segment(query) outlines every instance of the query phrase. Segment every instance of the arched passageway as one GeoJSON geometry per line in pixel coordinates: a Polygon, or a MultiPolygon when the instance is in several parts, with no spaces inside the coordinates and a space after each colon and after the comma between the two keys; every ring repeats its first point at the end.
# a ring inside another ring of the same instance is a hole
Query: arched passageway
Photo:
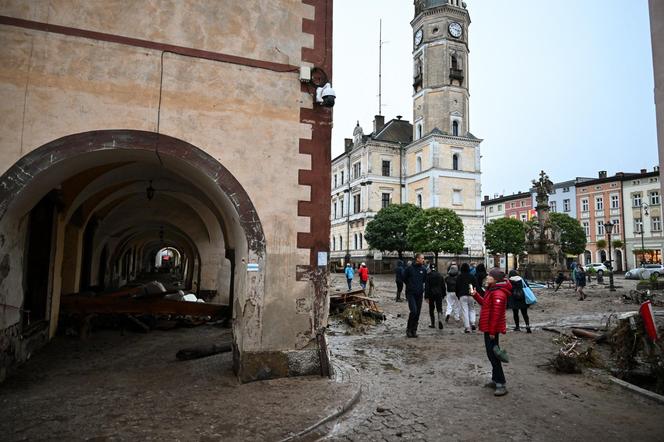
{"type": "MultiPolygon", "coordinates": [[[[262,303],[265,240],[258,216],[246,192],[228,170],[203,151],[181,140],[148,132],[128,130],[110,130],[76,134],[53,141],[29,153],[0,176],[0,262],[5,263],[0,274],[0,303],[7,307],[0,311],[0,330],[12,327],[34,330],[35,339],[45,341],[56,332],[61,296],[74,292],[108,290],[154,276],[157,272],[166,271],[184,288],[219,304],[239,305],[249,297],[262,303]],[[256,263],[261,270],[248,277],[246,268],[237,264],[256,263]]],[[[236,343],[242,341],[243,318],[240,310],[235,314],[234,329],[236,343]]]]}

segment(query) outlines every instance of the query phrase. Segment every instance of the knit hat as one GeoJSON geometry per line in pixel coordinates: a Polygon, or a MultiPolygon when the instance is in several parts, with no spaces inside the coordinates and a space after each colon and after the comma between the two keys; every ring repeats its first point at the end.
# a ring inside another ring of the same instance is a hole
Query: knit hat
{"type": "Polygon", "coordinates": [[[505,276],[505,273],[499,268],[497,267],[493,267],[488,273],[488,275],[492,277],[496,282],[500,282],[504,280],[505,276]]]}

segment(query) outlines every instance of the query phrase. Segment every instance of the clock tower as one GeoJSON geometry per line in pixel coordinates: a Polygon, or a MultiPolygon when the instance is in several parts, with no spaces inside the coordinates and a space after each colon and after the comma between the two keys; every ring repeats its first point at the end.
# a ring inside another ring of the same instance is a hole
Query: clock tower
{"type": "Polygon", "coordinates": [[[467,137],[469,130],[468,49],[468,33],[470,19],[465,2],[458,0],[415,0],[415,17],[411,23],[413,30],[413,60],[414,64],[413,93],[413,106],[414,138],[420,138],[436,128],[449,135],[467,137]]]}
{"type": "Polygon", "coordinates": [[[407,146],[405,153],[405,201],[427,208],[434,207],[452,209],[464,222],[464,251],[461,255],[473,260],[480,260],[483,255],[483,218],[481,208],[481,183],[480,140],[469,131],[468,46],[468,36],[470,17],[465,2],[458,0],[415,0],[415,16],[412,22],[414,75],[413,80],[413,142],[407,146]]]}

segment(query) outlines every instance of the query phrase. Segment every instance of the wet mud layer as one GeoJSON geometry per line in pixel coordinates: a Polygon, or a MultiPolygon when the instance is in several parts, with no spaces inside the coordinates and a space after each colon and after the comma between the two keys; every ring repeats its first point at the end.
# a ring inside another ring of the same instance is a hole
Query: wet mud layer
{"type": "Polygon", "coordinates": [[[94,332],[86,342],[76,338],[58,337],[0,385],[0,441],[77,440],[113,441],[122,440],[270,441],[282,439],[309,426],[332,413],[351,396],[357,386],[317,377],[289,378],[240,385],[232,371],[232,354],[226,353],[192,361],[176,361],[175,354],[179,349],[202,344],[231,342],[230,331],[206,325],[195,328],[155,331],[145,334],[121,333],[117,331],[94,332]]]}
{"type": "MultiPolygon", "coordinates": [[[[560,348],[551,341],[555,334],[541,330],[542,326],[564,328],[573,325],[599,326],[606,323],[611,313],[634,310],[638,307],[620,302],[621,291],[611,293],[600,286],[587,288],[588,300],[579,302],[572,289],[561,289],[555,295],[551,289],[538,290],[539,303],[529,309],[533,333],[509,331],[501,340],[501,346],[508,351],[511,361],[504,366],[509,394],[494,398],[492,390],[482,386],[490,379],[490,366],[484,350],[483,336],[478,333],[464,334],[462,325],[451,319],[442,331],[429,328],[428,304],[424,303],[417,339],[406,339],[405,329],[408,312],[407,303],[394,303],[395,285],[391,275],[375,276],[378,301],[389,317],[387,321],[360,334],[348,333],[347,326],[332,318],[331,348],[333,356],[357,368],[361,374],[364,395],[356,408],[332,426],[327,440],[342,441],[422,440],[479,441],[512,440],[522,441],[617,440],[662,440],[664,432],[664,406],[627,391],[609,382],[604,369],[588,369],[577,375],[558,374],[545,366],[560,348]]],[[[346,284],[341,276],[334,275],[331,282],[340,290],[346,284]]],[[[635,283],[620,280],[621,290],[629,290],[635,283]]],[[[512,312],[508,310],[508,327],[513,328],[512,312]]],[[[608,351],[602,350],[602,355],[608,358],[608,351]]]]}

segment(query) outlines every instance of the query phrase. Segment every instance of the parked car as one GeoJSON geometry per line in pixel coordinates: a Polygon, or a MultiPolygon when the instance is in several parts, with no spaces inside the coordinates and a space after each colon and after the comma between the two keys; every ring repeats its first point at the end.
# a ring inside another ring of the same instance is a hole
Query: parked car
{"type": "Polygon", "coordinates": [[[591,268],[595,269],[596,275],[601,276],[605,273],[603,272],[608,272],[608,268],[602,263],[589,263],[584,266],[585,268],[586,273],[588,273],[589,272],[591,268]]]}
{"type": "Polygon", "coordinates": [[[625,275],[625,279],[649,279],[653,275],[659,276],[664,275],[664,265],[658,264],[645,264],[640,267],[627,271],[625,275]]]}

